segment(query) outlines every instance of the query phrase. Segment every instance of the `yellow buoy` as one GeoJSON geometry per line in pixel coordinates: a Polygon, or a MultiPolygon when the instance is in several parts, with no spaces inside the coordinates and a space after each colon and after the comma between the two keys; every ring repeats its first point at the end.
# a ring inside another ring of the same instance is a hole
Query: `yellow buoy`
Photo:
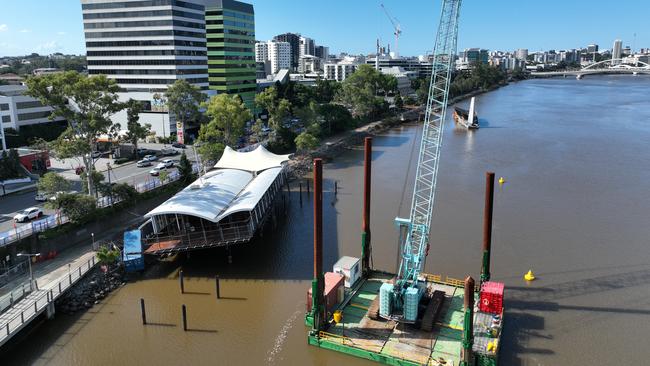
{"type": "Polygon", "coordinates": [[[527,281],[532,281],[536,278],[531,269],[524,275],[524,279],[527,281]]]}
{"type": "Polygon", "coordinates": [[[341,311],[340,310],[336,310],[333,314],[333,319],[337,324],[340,323],[343,317],[343,315],[341,311]]]}
{"type": "Polygon", "coordinates": [[[500,185],[501,184],[503,184],[507,181],[503,178],[505,177],[500,177],[498,181],[500,185]]]}

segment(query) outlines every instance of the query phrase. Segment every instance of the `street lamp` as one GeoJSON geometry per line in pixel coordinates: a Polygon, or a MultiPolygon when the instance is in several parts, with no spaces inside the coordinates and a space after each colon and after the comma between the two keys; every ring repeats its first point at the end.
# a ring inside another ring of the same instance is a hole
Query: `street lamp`
{"type": "MultiPolygon", "coordinates": [[[[40,256],[40,253],[18,253],[17,256],[21,257],[26,256],[24,257],[28,257],[28,263],[30,279],[30,290],[34,289],[32,287],[35,283],[31,263],[31,257],[36,257],[40,256]]],[[[36,283],[36,288],[38,291],[37,285],[36,283]]]]}

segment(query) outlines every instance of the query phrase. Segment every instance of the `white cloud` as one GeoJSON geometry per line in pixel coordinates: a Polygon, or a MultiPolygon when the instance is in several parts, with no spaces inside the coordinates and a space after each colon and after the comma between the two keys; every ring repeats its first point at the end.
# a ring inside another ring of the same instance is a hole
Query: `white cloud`
{"type": "Polygon", "coordinates": [[[59,31],[58,33],[57,31],[57,35],[64,35],[67,33],[63,31],[59,31]]]}
{"type": "Polygon", "coordinates": [[[32,31],[28,29],[23,29],[18,32],[23,33],[29,33],[32,31]]]}
{"type": "Polygon", "coordinates": [[[0,32],[3,32],[8,30],[8,28],[7,24],[0,24],[0,32]]]}

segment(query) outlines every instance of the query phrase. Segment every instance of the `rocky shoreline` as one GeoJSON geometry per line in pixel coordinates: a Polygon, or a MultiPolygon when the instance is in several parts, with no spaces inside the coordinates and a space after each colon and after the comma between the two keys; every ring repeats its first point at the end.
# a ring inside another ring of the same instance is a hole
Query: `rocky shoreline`
{"type": "Polygon", "coordinates": [[[73,314],[79,311],[91,308],[97,304],[111,292],[125,284],[123,267],[119,266],[114,266],[108,269],[107,273],[102,272],[100,267],[95,268],[82,279],[69,291],[63,296],[55,301],[56,310],[65,314],[73,314]]]}

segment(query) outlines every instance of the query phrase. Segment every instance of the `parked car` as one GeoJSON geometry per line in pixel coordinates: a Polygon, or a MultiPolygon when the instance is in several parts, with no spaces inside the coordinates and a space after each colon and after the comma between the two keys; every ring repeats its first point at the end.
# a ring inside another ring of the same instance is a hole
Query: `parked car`
{"type": "Polygon", "coordinates": [[[163,168],[159,168],[161,167],[157,166],[152,169],[151,168],[150,172],[149,172],[151,176],[159,176],[160,173],[163,168]]]}
{"type": "Polygon", "coordinates": [[[168,166],[163,162],[158,163],[155,167],[156,168],[160,170],[166,170],[168,166]]]}
{"type": "Polygon", "coordinates": [[[165,168],[170,168],[174,166],[174,161],[173,161],[170,159],[164,159],[166,160],[162,160],[160,164],[157,165],[159,165],[163,164],[165,168]]]}
{"type": "Polygon", "coordinates": [[[150,161],[154,161],[158,160],[157,156],[153,155],[145,155],[143,158],[143,160],[150,161]]]}
{"type": "Polygon", "coordinates": [[[44,202],[48,200],[48,197],[46,193],[41,192],[37,192],[35,198],[35,200],[40,202],[44,202]]]}
{"type": "Polygon", "coordinates": [[[30,220],[35,218],[39,218],[43,216],[43,212],[41,208],[37,207],[30,207],[21,212],[20,212],[14,216],[15,223],[16,222],[26,222],[30,220]]]}
{"type": "Polygon", "coordinates": [[[172,142],[172,147],[181,149],[185,149],[186,147],[186,145],[178,142],[174,142],[173,144],[172,142]]]}
{"type": "Polygon", "coordinates": [[[91,154],[92,158],[98,158],[102,156],[102,152],[97,151],[93,151],[91,154]]]}
{"type": "Polygon", "coordinates": [[[161,153],[165,156],[171,156],[175,155],[179,153],[176,149],[170,148],[163,148],[162,150],[161,148],[161,153]]]}
{"type": "Polygon", "coordinates": [[[138,167],[147,167],[152,165],[152,163],[148,160],[141,160],[136,163],[137,168],[138,167]]]}

